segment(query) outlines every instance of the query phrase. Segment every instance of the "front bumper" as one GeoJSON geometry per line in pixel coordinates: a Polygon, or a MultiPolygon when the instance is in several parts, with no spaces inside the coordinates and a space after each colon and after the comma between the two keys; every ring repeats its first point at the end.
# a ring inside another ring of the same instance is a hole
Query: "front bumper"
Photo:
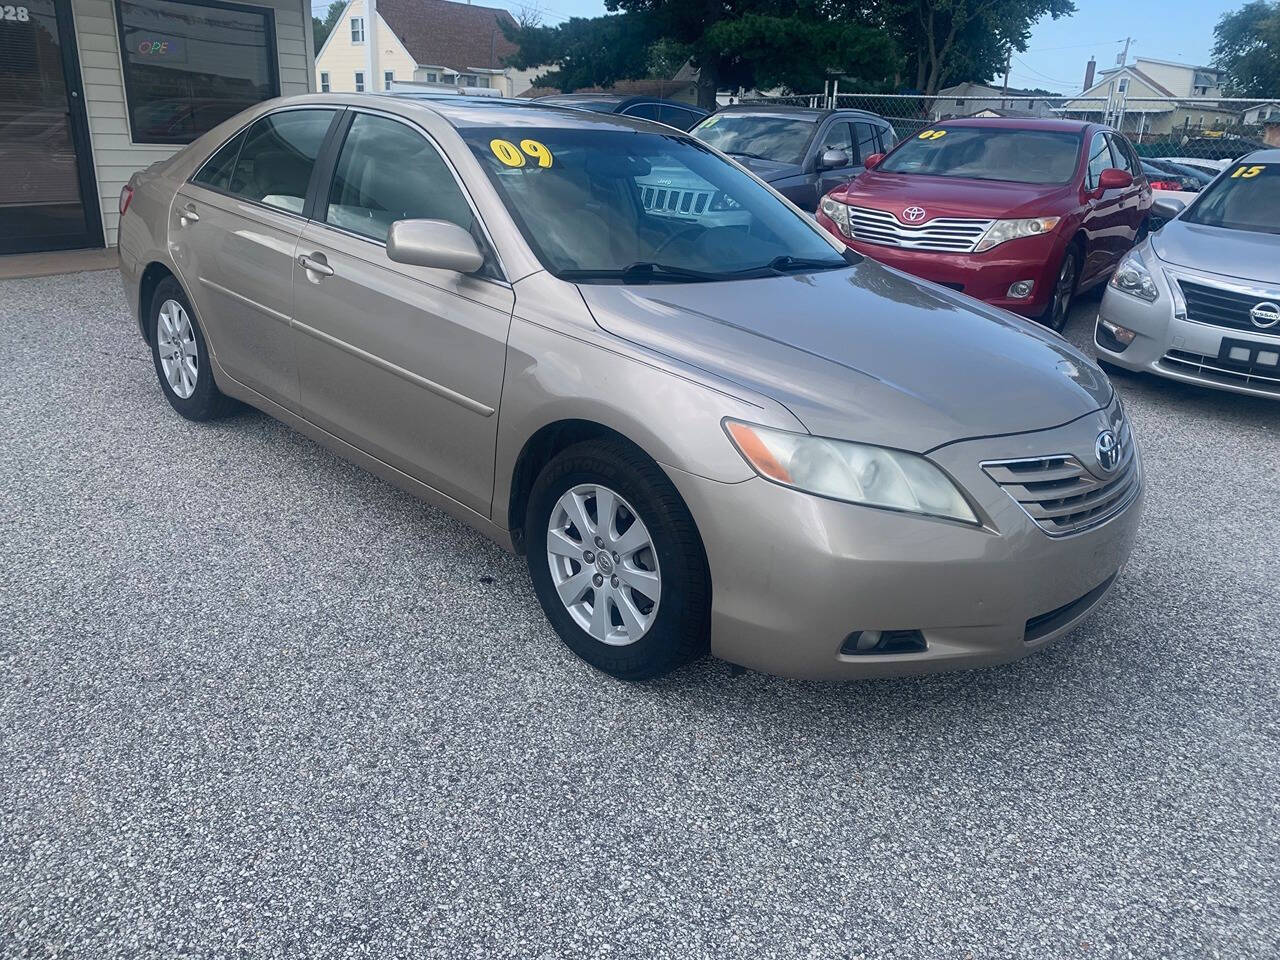
{"type": "MultiPolygon", "coordinates": [[[[1236,363],[1224,356],[1224,340],[1250,346],[1255,354],[1280,353],[1280,327],[1266,330],[1222,326],[1191,320],[1175,314],[1185,311],[1172,286],[1175,280],[1163,265],[1153,269],[1154,256],[1149,253],[1145,257],[1160,295],[1151,304],[1108,286],[1101,302],[1094,340],[1101,358],[1115,365],[1138,372],[1146,372],[1174,380],[1243,394],[1280,399],[1280,364],[1273,370],[1260,365],[1236,363]],[[1123,348],[1105,331],[1104,320],[1135,332],[1134,342],[1123,348]]],[[[1176,275],[1197,282],[1232,287],[1235,283],[1213,275],[1177,268],[1176,275]]],[[[1258,300],[1277,300],[1277,296],[1262,289],[1258,294],[1258,300]]]]}
{"type": "Polygon", "coordinates": [[[1038,237],[1029,237],[1007,242],[980,254],[945,253],[868,243],[847,237],[829,217],[819,212],[816,218],[823,227],[860,254],[910,274],[960,291],[974,298],[1033,319],[1043,314],[1049,302],[1062,253],[1055,234],[1038,237]],[[1025,280],[1034,281],[1031,296],[1019,299],[1009,297],[1007,293],[1013,284],[1025,280]]]}
{"type": "Polygon", "coordinates": [[[1142,512],[1141,490],[1117,513],[1091,529],[1065,537],[1049,536],[980,467],[981,462],[1053,455],[1092,446],[1106,415],[1099,411],[1056,430],[954,443],[930,454],[975,499],[983,528],[833,501],[791,490],[758,478],[729,485],[667,468],[698,524],[707,552],[713,583],[712,652],[723,659],[776,675],[815,679],[841,679],[919,674],[1011,662],[1046,646],[1081,622],[1101,601],[1130,552],[1142,512]],[[858,630],[920,630],[928,646],[921,652],[883,654],[840,653],[847,636],[858,630]]]}

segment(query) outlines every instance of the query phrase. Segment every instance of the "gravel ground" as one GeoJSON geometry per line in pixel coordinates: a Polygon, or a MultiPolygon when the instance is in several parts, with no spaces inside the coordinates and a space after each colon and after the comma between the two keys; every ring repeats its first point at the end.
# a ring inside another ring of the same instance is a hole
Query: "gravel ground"
{"type": "MultiPolygon", "coordinates": [[[[208,426],[184,422],[165,404],[112,272],[0,283],[0,537],[0,953],[6,957],[538,957],[1271,958],[1280,955],[1280,726],[1279,405],[1120,374],[1116,377],[1146,451],[1150,498],[1137,552],[1103,612],[1053,649],[1010,667],[923,679],[824,685],[778,680],[707,660],[653,685],[623,686],[577,662],[545,625],[521,560],[256,412],[208,426]]],[[[1080,304],[1069,333],[1087,344],[1096,301],[1080,304]]]]}

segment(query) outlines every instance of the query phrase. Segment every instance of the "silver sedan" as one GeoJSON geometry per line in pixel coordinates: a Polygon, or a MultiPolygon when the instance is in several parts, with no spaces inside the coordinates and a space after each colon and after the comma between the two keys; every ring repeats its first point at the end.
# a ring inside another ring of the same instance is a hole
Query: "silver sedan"
{"type": "Polygon", "coordinates": [[[1280,399],[1280,150],[1257,151],[1236,163],[1184,207],[1177,201],[1159,201],[1153,210],[1170,221],[1124,258],[1111,278],[1100,309],[1094,338],[1104,359],[1118,366],[1220,389],[1280,399]]]}
{"type": "Polygon", "coordinates": [[[730,661],[782,675],[837,678],[922,672],[1015,660],[1066,633],[1099,604],[1130,552],[1142,505],[1141,457],[1120,403],[1102,370],[1059,337],[1029,322],[860,258],[748,172],[706,145],[663,126],[580,111],[460,98],[421,101],[362,96],[309,96],[260,104],[132,179],[121,197],[120,269],[165,397],[178,413],[198,422],[249,403],[527,556],[533,584],[551,624],[575,653],[617,678],[651,678],[709,650],[730,661]]]}

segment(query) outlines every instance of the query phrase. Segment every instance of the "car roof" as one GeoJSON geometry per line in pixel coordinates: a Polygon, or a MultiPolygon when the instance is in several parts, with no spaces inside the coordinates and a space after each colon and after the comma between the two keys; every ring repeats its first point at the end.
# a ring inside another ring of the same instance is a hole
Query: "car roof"
{"type": "MultiPolygon", "coordinates": [[[[653,130],[671,132],[671,128],[655,123],[614,113],[600,113],[559,104],[519,99],[458,96],[452,97],[415,98],[411,97],[396,98],[397,102],[407,107],[431,112],[456,128],[511,126],[575,129],[611,129],[637,131],[653,130]]],[[[352,94],[342,96],[342,100],[351,104],[375,107],[386,102],[386,97],[378,94],[352,94]]]]}
{"type": "Polygon", "coordinates": [[[1240,159],[1245,159],[1262,163],[1280,163],[1280,148],[1267,148],[1265,149],[1257,150],[1240,159]]]}
{"type": "Polygon", "coordinates": [[[940,127],[957,127],[1004,128],[1014,130],[1035,130],[1080,133],[1092,128],[1109,129],[1087,121],[1059,118],[986,118],[970,117],[938,121],[933,125],[940,127]]]}
{"type": "Polygon", "coordinates": [[[836,115],[844,115],[871,118],[885,122],[884,118],[871,111],[854,108],[839,108],[835,109],[766,104],[735,104],[720,108],[714,113],[718,115],[733,114],[749,115],[756,114],[776,114],[793,116],[797,118],[819,120],[836,115]]]}
{"type": "Polygon", "coordinates": [[[628,95],[605,93],[578,93],[576,94],[555,94],[534,98],[534,102],[546,104],[563,104],[570,105],[576,103],[592,102],[616,104],[619,109],[638,103],[655,103],[688,109],[695,112],[706,113],[705,109],[695,105],[654,95],[628,95]]]}

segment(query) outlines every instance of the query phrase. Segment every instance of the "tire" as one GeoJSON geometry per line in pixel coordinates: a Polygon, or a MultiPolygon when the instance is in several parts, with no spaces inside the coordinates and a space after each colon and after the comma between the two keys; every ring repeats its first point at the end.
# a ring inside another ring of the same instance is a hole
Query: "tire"
{"type": "Polygon", "coordinates": [[[626,441],[608,439],[581,442],[557,454],[541,471],[531,491],[525,522],[527,557],[533,586],[545,613],[564,643],[583,660],[615,678],[634,682],[658,677],[708,652],[711,584],[704,549],[690,513],[669,479],[652,460],[626,441]],[[614,522],[601,527],[601,509],[612,497],[614,522]],[[596,535],[606,543],[600,551],[596,535]]]}
{"type": "Polygon", "coordinates": [[[1045,310],[1038,319],[1041,324],[1061,334],[1069,318],[1071,306],[1079,278],[1080,260],[1079,251],[1074,245],[1067,249],[1059,268],[1052,296],[1045,310]]]}
{"type": "Polygon", "coordinates": [[[152,298],[148,326],[154,366],[161,388],[170,404],[182,417],[194,421],[206,421],[224,416],[236,409],[237,403],[223,394],[214,383],[206,341],[195,313],[181,285],[171,276],[158,283],[152,298]]]}

